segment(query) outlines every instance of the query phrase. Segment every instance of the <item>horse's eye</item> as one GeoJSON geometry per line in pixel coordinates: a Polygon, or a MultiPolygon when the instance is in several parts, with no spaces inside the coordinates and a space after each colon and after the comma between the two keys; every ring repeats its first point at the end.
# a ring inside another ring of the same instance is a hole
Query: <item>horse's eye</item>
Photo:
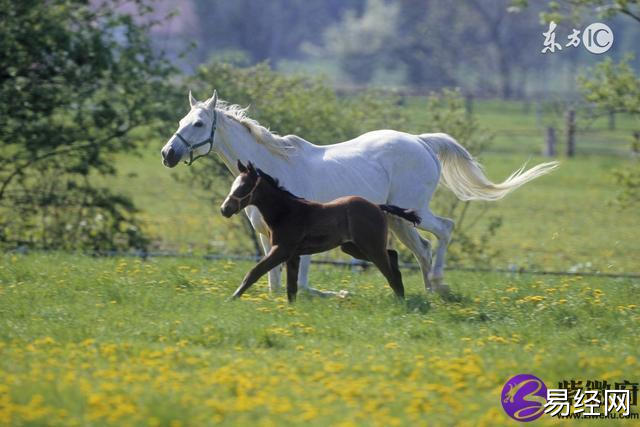
{"type": "Polygon", "coordinates": [[[198,121],[193,125],[196,127],[201,127],[203,126],[203,122],[202,121],[198,121]]]}

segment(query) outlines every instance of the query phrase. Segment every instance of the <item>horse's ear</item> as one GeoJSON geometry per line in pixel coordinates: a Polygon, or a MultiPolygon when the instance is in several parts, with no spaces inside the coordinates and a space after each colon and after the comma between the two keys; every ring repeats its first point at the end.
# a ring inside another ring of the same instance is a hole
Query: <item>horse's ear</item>
{"type": "Polygon", "coordinates": [[[217,90],[214,90],[212,97],[205,102],[206,107],[211,110],[214,110],[216,106],[218,98],[217,94],[217,90]]]}
{"type": "Polygon", "coordinates": [[[189,92],[189,99],[190,107],[192,108],[196,105],[197,101],[193,96],[191,90],[189,92]]]}
{"type": "Polygon", "coordinates": [[[255,167],[252,162],[249,161],[247,165],[247,168],[249,172],[252,176],[257,176],[258,174],[255,167]]]}
{"type": "Polygon", "coordinates": [[[244,166],[240,160],[237,161],[237,166],[240,172],[243,173],[247,172],[247,168],[244,166]]]}

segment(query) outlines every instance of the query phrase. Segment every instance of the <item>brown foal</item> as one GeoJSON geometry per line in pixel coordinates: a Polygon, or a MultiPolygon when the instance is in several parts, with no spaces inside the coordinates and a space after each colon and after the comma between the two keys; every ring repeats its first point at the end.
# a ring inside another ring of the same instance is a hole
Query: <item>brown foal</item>
{"type": "Polygon", "coordinates": [[[287,263],[287,293],[290,303],[296,298],[299,261],[299,256],[327,251],[339,246],[346,253],[356,258],[374,263],[385,277],[398,298],[404,298],[404,289],[398,263],[397,251],[386,249],[388,229],[385,212],[398,216],[415,224],[421,220],[414,212],[391,205],[377,205],[357,196],[342,197],[327,203],[316,203],[295,196],[279,185],[277,180],[249,163],[246,167],[238,160],[238,168],[241,173],[233,183],[230,193],[221,206],[221,213],[228,218],[250,205],[257,207],[270,230],[271,251],[249,271],[231,298],[238,298],[263,275],[283,262],[287,263]]]}

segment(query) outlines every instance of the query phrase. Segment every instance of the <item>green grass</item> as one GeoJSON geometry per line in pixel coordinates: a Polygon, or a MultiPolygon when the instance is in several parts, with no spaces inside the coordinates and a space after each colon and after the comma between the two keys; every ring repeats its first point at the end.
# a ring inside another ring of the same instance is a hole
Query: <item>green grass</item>
{"type": "Polygon", "coordinates": [[[302,295],[297,304],[289,306],[281,296],[268,295],[264,278],[239,301],[225,301],[251,264],[193,259],[103,259],[61,254],[4,255],[0,263],[0,425],[287,425],[304,422],[310,425],[514,425],[501,409],[499,395],[504,382],[512,375],[530,371],[552,387],[562,380],[638,380],[640,281],[625,279],[546,277],[450,272],[448,281],[461,299],[454,304],[423,292],[420,277],[405,271],[406,304],[396,302],[379,273],[313,266],[310,283],[322,288],[350,290],[353,295],[346,299],[311,299],[302,295]]]}
{"type": "MultiPolygon", "coordinates": [[[[543,104],[538,108],[534,102],[527,104],[521,101],[489,100],[476,100],[473,104],[473,117],[495,137],[493,143],[489,149],[490,153],[518,153],[525,156],[542,152],[545,142],[547,127],[555,127],[558,153],[564,153],[565,129],[565,119],[563,111],[558,112],[543,104]]],[[[637,117],[624,114],[615,115],[615,130],[609,130],[609,117],[602,116],[596,119],[587,119],[585,115],[578,112],[577,117],[576,152],[583,155],[598,154],[625,156],[630,152],[630,146],[633,140],[633,132],[640,130],[640,122],[637,117]]],[[[409,128],[417,132],[433,132],[438,130],[424,129],[426,110],[423,97],[411,97],[407,102],[410,121],[409,128]]]]}
{"type": "MultiPolygon", "coordinates": [[[[404,271],[407,303],[396,303],[378,271],[363,272],[313,265],[310,280],[314,287],[352,292],[348,299],[312,299],[304,295],[291,307],[281,295],[269,295],[264,277],[239,302],[226,301],[252,264],[185,258],[157,258],[146,261],[119,258],[97,259],[72,254],[4,255],[0,263],[0,425],[289,425],[303,422],[312,425],[514,425],[500,407],[499,394],[506,379],[523,371],[537,375],[552,387],[562,380],[638,381],[639,280],[585,277],[556,277],[448,271],[447,280],[459,299],[454,303],[424,293],[418,273],[404,271]]],[[[617,191],[611,171],[630,165],[633,159],[617,156],[580,155],[572,160],[563,159],[561,169],[524,187],[498,203],[472,203],[468,217],[485,207],[488,213],[471,231],[480,234],[489,216],[502,216],[504,224],[489,244],[500,253],[491,260],[491,266],[563,270],[595,270],[609,273],[638,272],[639,233],[637,209],[621,210],[611,204],[617,191]]],[[[134,198],[155,249],[188,252],[249,252],[252,247],[247,237],[237,239],[241,218],[223,219],[217,210],[221,201],[190,184],[176,181],[174,176],[189,177],[185,165],[169,171],[160,164],[158,152],[164,141],[156,141],[143,148],[141,157],[118,158],[119,175],[104,183],[134,198]]],[[[477,102],[474,112],[483,125],[496,132],[496,145],[480,158],[492,180],[501,180],[531,157],[530,164],[545,160],[537,156],[542,144],[533,109],[528,115],[518,103],[477,102]]],[[[590,137],[593,144],[623,138],[635,124],[621,117],[616,131],[601,129],[590,137]]],[[[420,103],[410,102],[413,128],[421,123],[420,103]]],[[[192,167],[206,168],[205,160],[192,167]]]]}
{"type": "MultiPolygon", "coordinates": [[[[564,159],[559,169],[549,175],[528,184],[501,201],[487,204],[473,203],[469,213],[487,207],[489,216],[496,215],[501,216],[505,222],[489,245],[501,251],[492,264],[499,266],[514,264],[520,267],[566,271],[572,268],[582,271],[598,271],[610,273],[639,272],[638,255],[640,251],[640,232],[637,209],[621,209],[612,203],[617,190],[612,178],[612,170],[621,166],[625,161],[609,157],[588,157],[573,159],[564,159]]],[[[491,178],[501,180],[521,164],[523,159],[516,155],[506,156],[489,155],[481,158],[491,178]]],[[[540,162],[544,158],[532,158],[529,164],[540,162]]],[[[482,221],[477,228],[481,229],[482,221]]]]}

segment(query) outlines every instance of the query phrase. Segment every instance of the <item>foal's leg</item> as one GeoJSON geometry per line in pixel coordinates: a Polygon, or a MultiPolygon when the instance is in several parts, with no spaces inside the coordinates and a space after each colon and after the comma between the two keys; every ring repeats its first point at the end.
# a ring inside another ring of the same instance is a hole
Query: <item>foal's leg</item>
{"type": "Polygon", "coordinates": [[[398,255],[397,251],[388,248],[387,252],[390,262],[391,267],[394,273],[402,280],[402,276],[400,271],[398,259],[398,255]]]}
{"type": "Polygon", "coordinates": [[[387,253],[386,250],[372,256],[372,260],[385,277],[397,297],[404,299],[404,288],[399,270],[394,270],[391,265],[391,262],[387,253]]]}
{"type": "MultiPolygon", "coordinates": [[[[370,242],[356,242],[357,249],[361,254],[365,255],[367,259],[374,263],[387,280],[389,284],[398,298],[404,298],[404,288],[399,270],[392,267],[392,262],[386,249],[386,239],[380,244],[373,244],[370,242]]],[[[397,264],[397,257],[396,259],[396,266],[397,264]]]]}
{"type": "Polygon", "coordinates": [[[278,246],[273,246],[268,254],[253,267],[245,276],[241,284],[234,293],[232,297],[234,299],[239,297],[254,283],[263,275],[286,260],[289,256],[289,252],[278,246]]]}
{"type": "MultiPolygon", "coordinates": [[[[269,235],[269,229],[256,206],[249,206],[245,208],[245,212],[252,226],[257,233],[265,256],[271,251],[271,245],[269,235]]],[[[276,292],[280,290],[281,274],[281,266],[278,266],[270,270],[268,276],[270,293],[276,292]]]]}
{"type": "MultiPolygon", "coordinates": [[[[269,289],[271,293],[275,293],[280,291],[281,277],[281,264],[268,271],[268,275],[269,289]]],[[[271,249],[271,245],[269,236],[264,234],[259,234],[259,237],[265,256],[269,253],[271,249]]]]}
{"type": "Polygon", "coordinates": [[[290,303],[295,301],[298,288],[298,270],[300,262],[300,257],[296,255],[292,257],[287,260],[287,293],[288,299],[290,303]]]}
{"type": "Polygon", "coordinates": [[[341,245],[341,250],[355,258],[374,263],[385,277],[397,296],[404,298],[404,288],[402,282],[401,274],[398,265],[398,253],[394,250],[387,250],[386,262],[382,255],[375,257],[370,257],[355,244],[351,242],[348,242],[341,245]],[[375,258],[379,258],[377,262],[376,262],[375,258]]]}
{"type": "Polygon", "coordinates": [[[354,258],[366,261],[371,261],[365,254],[360,251],[360,250],[354,243],[350,242],[345,242],[347,243],[343,243],[340,247],[343,252],[353,257],[354,258]]]}
{"type": "MultiPolygon", "coordinates": [[[[341,245],[341,250],[347,254],[357,259],[371,262],[371,260],[363,253],[358,248],[354,243],[348,242],[341,245]]],[[[389,257],[392,270],[399,272],[398,257],[398,253],[394,250],[388,248],[387,253],[389,257]]]]}

